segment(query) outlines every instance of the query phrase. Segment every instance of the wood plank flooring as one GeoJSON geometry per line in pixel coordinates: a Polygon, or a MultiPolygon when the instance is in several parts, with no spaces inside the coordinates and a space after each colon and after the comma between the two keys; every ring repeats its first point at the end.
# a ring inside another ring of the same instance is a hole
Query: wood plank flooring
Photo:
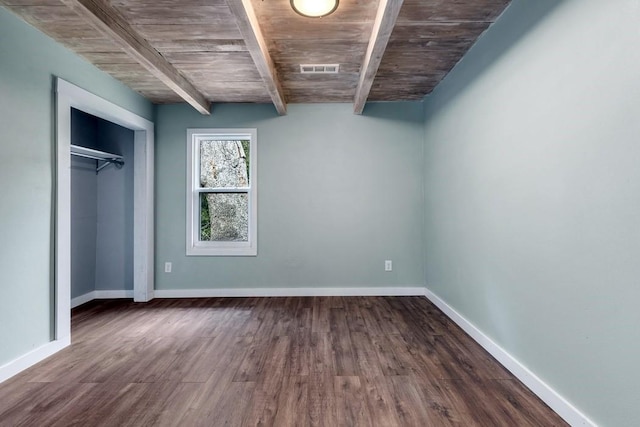
{"type": "Polygon", "coordinates": [[[559,426],[567,424],[526,388],[424,297],[316,297],[312,298],[228,298],[157,300],[142,305],[120,300],[91,302],[73,311],[72,319],[72,346],[0,385],[0,426],[476,426],[559,426]]]}

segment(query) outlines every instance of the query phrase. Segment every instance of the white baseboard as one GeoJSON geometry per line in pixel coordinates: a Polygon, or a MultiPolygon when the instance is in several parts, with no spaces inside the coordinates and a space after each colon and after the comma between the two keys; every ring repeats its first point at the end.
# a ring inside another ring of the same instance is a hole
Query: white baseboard
{"type": "Polygon", "coordinates": [[[120,299],[118,298],[127,299],[132,299],[134,294],[134,290],[95,290],[95,299],[120,299]]]}
{"type": "Polygon", "coordinates": [[[0,366],[0,383],[14,376],[66,347],[70,345],[70,338],[66,337],[65,339],[52,341],[25,354],[4,365],[0,366]]]}
{"type": "Polygon", "coordinates": [[[95,290],[71,299],[71,309],[79,306],[95,299],[120,299],[133,298],[133,290],[95,290]]]}
{"type": "Polygon", "coordinates": [[[155,290],[155,298],[192,298],[215,297],[283,297],[322,296],[424,296],[424,287],[420,286],[414,286],[412,287],[354,287],[292,288],[248,288],[226,289],[195,289],[173,290],[155,290]]]}
{"type": "Polygon", "coordinates": [[[587,426],[593,427],[597,425],[576,408],[514,357],[492,340],[474,325],[430,290],[425,287],[425,296],[432,302],[488,352],[499,362],[568,423],[572,426],[587,426]]]}
{"type": "Polygon", "coordinates": [[[92,300],[96,299],[95,295],[95,291],[91,291],[89,292],[84,294],[77,297],[71,299],[71,307],[72,309],[79,306],[84,304],[92,300]]]}

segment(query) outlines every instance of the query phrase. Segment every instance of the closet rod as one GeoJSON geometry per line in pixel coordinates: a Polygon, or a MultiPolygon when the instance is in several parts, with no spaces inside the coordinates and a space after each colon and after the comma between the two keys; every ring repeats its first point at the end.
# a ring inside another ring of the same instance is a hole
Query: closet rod
{"type": "Polygon", "coordinates": [[[113,163],[120,169],[124,164],[123,157],[119,155],[114,154],[92,149],[80,146],[75,145],[71,145],[71,154],[76,156],[93,159],[99,162],[101,161],[106,162],[96,168],[96,173],[97,173],[109,164],[113,163]]]}

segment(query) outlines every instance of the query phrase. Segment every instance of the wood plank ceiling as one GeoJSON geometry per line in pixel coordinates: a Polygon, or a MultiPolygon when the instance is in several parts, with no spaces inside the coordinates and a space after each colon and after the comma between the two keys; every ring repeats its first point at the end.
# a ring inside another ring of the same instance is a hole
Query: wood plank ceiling
{"type": "Polygon", "coordinates": [[[273,103],[279,114],[286,114],[286,103],[353,102],[355,113],[362,113],[365,102],[419,100],[431,92],[511,1],[504,0],[341,0],[337,11],[324,18],[304,18],[293,11],[288,0],[97,0],[0,0],[1,4],[28,22],[155,103],[188,102],[205,115],[209,113],[209,102],[273,103]],[[326,64],[341,64],[337,74],[301,74],[300,64],[326,64]]]}

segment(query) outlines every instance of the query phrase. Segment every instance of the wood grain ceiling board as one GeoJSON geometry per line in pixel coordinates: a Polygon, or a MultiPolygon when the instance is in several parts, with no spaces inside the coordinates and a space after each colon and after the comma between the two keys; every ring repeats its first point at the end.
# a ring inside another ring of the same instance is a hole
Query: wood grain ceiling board
{"type": "Polygon", "coordinates": [[[511,0],[405,0],[397,22],[398,24],[414,22],[494,22],[504,10],[511,0]]]}
{"type": "Polygon", "coordinates": [[[146,40],[162,53],[163,43],[172,42],[195,42],[227,40],[242,41],[242,37],[229,8],[224,0],[203,1],[199,0],[183,0],[179,2],[163,0],[156,1],[148,0],[115,0],[110,2],[146,40]]]}
{"type": "Polygon", "coordinates": [[[504,10],[511,0],[405,0],[381,63],[369,96],[369,101],[383,101],[418,100],[429,94],[467,52],[477,39],[504,10]]]}
{"type": "Polygon", "coordinates": [[[40,4],[25,4],[26,2],[10,5],[10,9],[15,13],[21,16],[28,22],[35,25],[42,23],[71,22],[76,21],[78,18],[76,14],[66,6],[57,1],[51,2],[44,1],[40,4]]]}
{"type": "MultiPolygon", "coordinates": [[[[332,90],[328,91],[323,88],[310,88],[305,87],[304,90],[298,90],[294,92],[294,95],[286,95],[295,103],[317,103],[320,98],[323,103],[350,103],[354,100],[351,94],[355,92],[357,81],[351,84],[341,82],[332,86],[332,90]]],[[[296,90],[295,86],[292,87],[296,90]]]]}
{"type": "Polygon", "coordinates": [[[169,40],[223,40],[227,39],[236,40],[242,38],[234,22],[225,22],[215,25],[206,26],[202,25],[174,24],[150,24],[134,25],[134,28],[153,45],[157,42],[169,40]]]}
{"type": "Polygon", "coordinates": [[[240,103],[271,103],[271,99],[262,81],[246,82],[234,82],[216,81],[208,80],[205,75],[201,81],[206,82],[200,85],[202,92],[212,99],[216,99],[220,103],[227,103],[231,102],[240,103]],[[251,102],[246,100],[251,98],[251,102]]]}
{"type": "Polygon", "coordinates": [[[267,89],[248,52],[165,52],[165,57],[179,69],[189,80],[198,82],[198,87],[208,98],[218,102],[238,102],[269,103],[270,99],[267,89]]]}
{"type": "Polygon", "coordinates": [[[353,100],[353,94],[358,81],[358,74],[343,75],[339,80],[329,76],[316,75],[318,76],[302,75],[296,76],[287,80],[287,88],[285,91],[287,98],[291,103],[313,103],[319,101],[313,101],[314,97],[318,97],[324,101],[321,102],[342,102],[351,103],[353,100]]]}
{"type": "Polygon", "coordinates": [[[248,50],[243,39],[215,39],[209,38],[207,39],[194,39],[190,40],[180,39],[175,39],[159,40],[154,42],[154,46],[161,52],[247,52],[248,50]]]}
{"type": "Polygon", "coordinates": [[[200,70],[192,70],[184,69],[184,76],[194,81],[198,81],[200,90],[211,99],[215,99],[218,102],[240,102],[263,103],[270,103],[270,97],[261,79],[255,80],[233,80],[226,78],[221,78],[221,73],[217,70],[213,70],[209,72],[200,70]]]}
{"type": "Polygon", "coordinates": [[[346,43],[342,40],[319,40],[314,44],[313,49],[309,49],[309,40],[277,40],[272,42],[271,51],[272,55],[277,56],[280,60],[280,68],[298,69],[301,63],[311,64],[320,63],[339,63],[342,69],[350,69],[354,66],[359,68],[362,62],[367,45],[366,42],[354,42],[346,43]]]}
{"type": "Polygon", "coordinates": [[[311,102],[352,102],[357,84],[357,75],[363,59],[377,9],[377,1],[359,0],[341,0],[338,10],[330,16],[319,18],[305,18],[295,13],[291,8],[289,0],[253,0],[254,9],[261,25],[264,36],[267,40],[272,58],[279,73],[288,102],[294,103],[311,102]],[[340,63],[340,73],[327,75],[301,75],[299,65],[305,63],[340,63]]]}

